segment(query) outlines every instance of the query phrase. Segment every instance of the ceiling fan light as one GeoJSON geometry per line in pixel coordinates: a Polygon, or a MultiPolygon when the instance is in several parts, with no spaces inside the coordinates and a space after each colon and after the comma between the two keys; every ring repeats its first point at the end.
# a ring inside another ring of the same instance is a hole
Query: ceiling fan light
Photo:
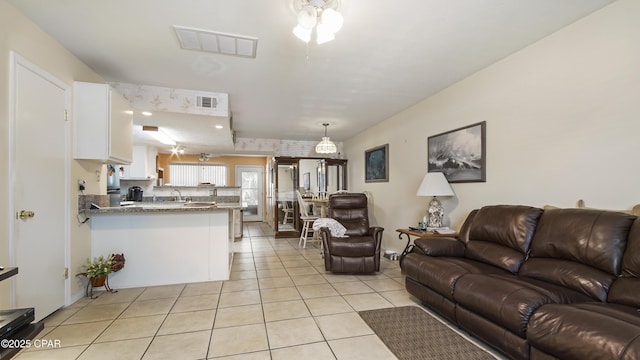
{"type": "Polygon", "coordinates": [[[335,34],[340,30],[343,24],[344,20],[342,15],[337,11],[330,8],[323,11],[322,16],[322,24],[328,27],[329,30],[335,34]]]}
{"type": "Polygon", "coordinates": [[[297,18],[299,26],[305,29],[311,30],[317,23],[317,13],[316,9],[312,6],[304,6],[298,14],[297,18]]]}
{"type": "Polygon", "coordinates": [[[307,43],[309,42],[311,38],[311,34],[312,30],[308,29],[305,29],[299,25],[293,29],[293,34],[301,40],[307,43]]]}
{"type": "Polygon", "coordinates": [[[318,44],[322,44],[331,41],[335,39],[335,35],[334,34],[327,26],[323,24],[319,24],[317,27],[317,42],[318,44]]]}
{"type": "Polygon", "coordinates": [[[315,28],[317,44],[322,44],[331,41],[335,39],[335,33],[340,30],[344,22],[343,16],[336,10],[340,2],[339,0],[291,0],[293,3],[293,7],[297,12],[297,24],[293,31],[297,37],[307,43],[309,43],[312,32],[315,28]]]}

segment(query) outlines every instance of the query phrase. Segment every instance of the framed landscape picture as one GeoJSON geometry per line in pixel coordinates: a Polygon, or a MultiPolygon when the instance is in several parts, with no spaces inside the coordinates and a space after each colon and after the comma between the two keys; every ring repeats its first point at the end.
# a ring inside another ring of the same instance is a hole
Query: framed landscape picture
{"type": "Polygon", "coordinates": [[[388,165],[389,167],[388,158],[389,155],[388,150],[388,144],[365,150],[365,182],[388,182],[389,180],[388,165]]]}
{"type": "Polygon", "coordinates": [[[486,122],[481,122],[453,130],[428,137],[428,171],[433,172],[438,171],[443,172],[450,183],[477,182],[486,182],[486,150],[485,146],[486,130],[486,122]]]}

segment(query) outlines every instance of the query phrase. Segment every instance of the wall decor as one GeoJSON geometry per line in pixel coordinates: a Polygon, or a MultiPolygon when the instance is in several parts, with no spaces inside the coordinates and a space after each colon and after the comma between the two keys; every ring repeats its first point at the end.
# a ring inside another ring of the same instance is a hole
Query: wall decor
{"type": "Polygon", "coordinates": [[[365,182],[389,182],[389,148],[388,143],[384,145],[369,149],[365,151],[365,182]]]}
{"type": "Polygon", "coordinates": [[[428,171],[440,171],[444,173],[450,183],[477,182],[486,182],[486,148],[485,144],[486,134],[486,121],[482,121],[471,125],[428,137],[428,171]]]}

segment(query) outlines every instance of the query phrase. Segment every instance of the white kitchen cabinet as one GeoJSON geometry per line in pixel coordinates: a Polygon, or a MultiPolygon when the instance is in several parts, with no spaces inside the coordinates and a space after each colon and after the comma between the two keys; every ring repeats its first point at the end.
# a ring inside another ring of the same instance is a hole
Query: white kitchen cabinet
{"type": "Polygon", "coordinates": [[[118,93],[111,89],[108,84],[104,84],[80,82],[74,82],[74,110],[73,114],[74,130],[74,159],[83,159],[100,160],[105,163],[122,164],[129,164],[132,160],[133,115],[128,101],[118,93]]]}
{"type": "Polygon", "coordinates": [[[132,161],[130,165],[124,165],[124,173],[121,178],[123,180],[139,180],[156,179],[156,163],[157,149],[154,147],[149,147],[145,145],[134,145],[132,152],[132,161]]]}

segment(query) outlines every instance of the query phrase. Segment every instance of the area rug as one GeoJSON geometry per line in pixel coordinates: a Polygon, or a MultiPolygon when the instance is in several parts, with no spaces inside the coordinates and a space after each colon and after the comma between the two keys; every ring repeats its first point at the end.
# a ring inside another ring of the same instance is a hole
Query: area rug
{"type": "Polygon", "coordinates": [[[494,359],[494,357],[470,342],[417,306],[399,307],[362,311],[358,313],[364,321],[368,324],[383,342],[394,354],[400,360],[436,359],[441,360],[449,359],[453,360],[494,359]]]}

